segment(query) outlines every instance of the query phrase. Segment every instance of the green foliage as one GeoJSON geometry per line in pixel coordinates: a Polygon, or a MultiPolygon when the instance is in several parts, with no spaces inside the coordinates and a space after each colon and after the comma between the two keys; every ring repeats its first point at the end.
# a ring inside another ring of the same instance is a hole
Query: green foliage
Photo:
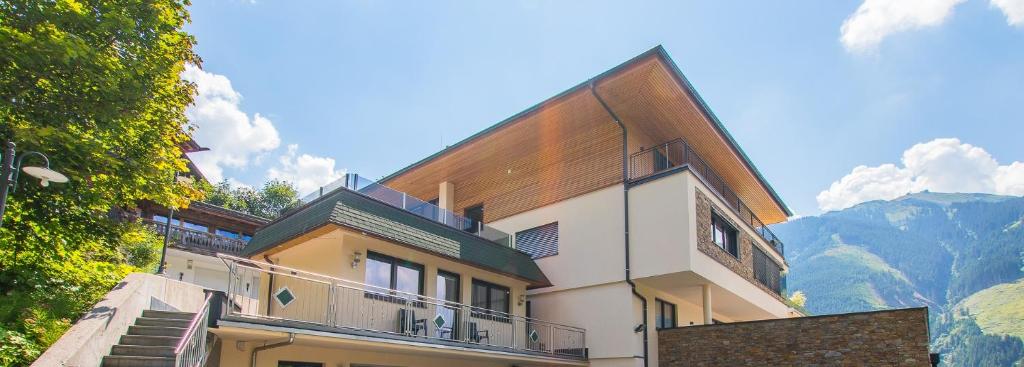
{"type": "Polygon", "coordinates": [[[163,244],[162,237],[152,230],[137,223],[124,223],[119,242],[119,251],[123,257],[125,263],[148,272],[155,271],[157,267],[163,244]]]}
{"type": "Polygon", "coordinates": [[[296,189],[288,182],[277,180],[273,180],[265,183],[259,190],[246,187],[233,188],[227,181],[223,181],[209,188],[206,194],[205,202],[261,217],[272,219],[277,217],[289,210],[301,205],[296,189]]]}
{"type": "MultiPolygon", "coordinates": [[[[182,207],[203,194],[186,183],[171,182],[174,172],[187,170],[179,146],[188,139],[189,130],[184,111],[194,96],[194,86],[179,79],[185,63],[200,63],[192,49],[194,38],[181,30],[188,19],[186,0],[0,0],[0,142],[15,141],[20,152],[39,151],[50,157],[50,167],[67,175],[71,182],[42,188],[23,176],[10,198],[0,235],[0,360],[3,365],[27,365],[128,272],[141,270],[154,262],[152,239],[136,225],[119,223],[109,215],[115,208],[132,206],[140,200],[150,200],[164,205],[182,207]]],[[[41,164],[34,157],[25,164],[41,164]]]]}
{"type": "Polygon", "coordinates": [[[36,358],[41,354],[42,348],[39,344],[20,332],[5,329],[0,326],[0,366],[13,366],[23,364],[36,358]]]}
{"type": "Polygon", "coordinates": [[[949,333],[936,343],[943,354],[942,365],[950,367],[999,366],[1013,366],[1024,361],[1024,344],[1020,339],[1015,337],[984,334],[981,329],[972,318],[966,315],[962,315],[954,320],[949,328],[949,333]]]}

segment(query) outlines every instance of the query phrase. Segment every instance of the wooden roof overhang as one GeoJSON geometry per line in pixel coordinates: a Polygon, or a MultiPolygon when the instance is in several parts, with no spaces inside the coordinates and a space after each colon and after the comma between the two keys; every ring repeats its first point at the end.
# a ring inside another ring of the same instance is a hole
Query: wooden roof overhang
{"type": "MultiPolygon", "coordinates": [[[[503,180],[518,179],[542,180],[556,176],[561,169],[621,170],[621,144],[605,144],[620,160],[609,168],[608,161],[595,159],[563,160],[589,139],[621,139],[619,129],[591,92],[591,85],[625,125],[629,134],[643,136],[654,145],[681,137],[720,175],[746,205],[766,224],[783,222],[792,214],[717,118],[706,105],[660,45],[624,63],[380,180],[383,183],[424,199],[432,199],[436,194],[436,182],[452,181],[460,191],[465,185],[503,185],[503,180]],[[509,178],[509,172],[527,173],[509,178]],[[608,129],[613,129],[617,134],[608,135],[608,129]]],[[[566,185],[606,185],[621,182],[621,174],[615,182],[565,182],[566,185]]]]}

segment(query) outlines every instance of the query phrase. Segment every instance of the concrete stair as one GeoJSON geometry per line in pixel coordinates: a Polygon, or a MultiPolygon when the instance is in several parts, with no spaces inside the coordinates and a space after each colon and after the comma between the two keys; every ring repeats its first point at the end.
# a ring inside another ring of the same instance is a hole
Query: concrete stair
{"type": "Polygon", "coordinates": [[[103,358],[102,367],[174,367],[174,350],[195,314],[194,313],[146,310],[141,317],[136,318],[134,325],[130,326],[127,333],[121,336],[119,343],[111,348],[111,353],[103,358]]]}

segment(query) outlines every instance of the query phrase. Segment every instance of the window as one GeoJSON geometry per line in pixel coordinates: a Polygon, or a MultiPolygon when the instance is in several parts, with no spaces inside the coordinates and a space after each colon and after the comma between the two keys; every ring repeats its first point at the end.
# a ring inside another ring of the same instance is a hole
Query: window
{"type": "Polygon", "coordinates": [[[423,266],[418,264],[375,253],[369,252],[367,256],[366,267],[366,283],[372,286],[407,293],[391,297],[384,297],[379,294],[379,288],[371,291],[377,293],[367,293],[366,297],[375,297],[394,302],[403,302],[414,297],[408,294],[423,295],[423,266]]]}
{"type": "Polygon", "coordinates": [[[187,221],[186,222],[185,220],[184,225],[185,228],[203,232],[208,232],[208,227],[204,225],[199,224],[187,221]]]}
{"type": "Polygon", "coordinates": [[[459,305],[455,304],[459,302],[461,289],[460,278],[458,274],[453,273],[442,270],[438,270],[436,282],[437,298],[452,303],[438,306],[434,315],[430,322],[436,326],[434,332],[436,337],[443,339],[457,339],[458,335],[457,324],[459,305]]]}
{"type": "Polygon", "coordinates": [[[474,233],[478,232],[480,226],[483,222],[484,216],[484,209],[483,204],[480,204],[465,208],[463,214],[468,220],[465,229],[468,232],[474,233]]]}
{"type": "Polygon", "coordinates": [[[531,255],[533,259],[556,255],[558,254],[558,239],[559,241],[558,222],[548,224],[521,231],[516,233],[516,248],[531,255]]]}
{"type": "Polygon", "coordinates": [[[656,328],[660,329],[676,327],[676,305],[656,298],[655,306],[656,318],[656,328]]]}
{"type": "Polygon", "coordinates": [[[716,213],[712,213],[712,239],[715,244],[735,257],[739,259],[739,255],[737,243],[737,230],[720,216],[716,213]]]}
{"type": "MultiPolygon", "coordinates": [[[[161,224],[166,224],[168,219],[166,216],[158,215],[153,215],[152,218],[154,222],[161,224]]],[[[171,221],[171,225],[176,227],[181,225],[181,221],[176,218],[172,218],[171,221]]]]}
{"type": "Polygon", "coordinates": [[[782,268],[776,263],[763,251],[757,246],[753,246],[753,267],[755,279],[760,283],[778,294],[782,294],[782,287],[781,274],[782,268]]]}
{"type": "Polygon", "coordinates": [[[460,301],[460,275],[442,270],[438,270],[436,287],[437,285],[437,298],[443,300],[456,303],[460,301]]]}
{"type": "Polygon", "coordinates": [[[248,242],[252,239],[252,235],[248,234],[243,234],[242,233],[241,238],[243,241],[248,242]]]}
{"type": "Polygon", "coordinates": [[[220,228],[217,228],[215,232],[218,236],[235,239],[239,239],[241,235],[237,232],[235,232],[228,230],[220,228]]]}
{"type": "Polygon", "coordinates": [[[494,311],[494,313],[476,312],[472,312],[472,317],[481,318],[486,318],[499,321],[508,322],[508,318],[505,314],[509,313],[510,292],[509,288],[479,280],[474,279],[472,283],[472,306],[478,308],[494,311]]]}

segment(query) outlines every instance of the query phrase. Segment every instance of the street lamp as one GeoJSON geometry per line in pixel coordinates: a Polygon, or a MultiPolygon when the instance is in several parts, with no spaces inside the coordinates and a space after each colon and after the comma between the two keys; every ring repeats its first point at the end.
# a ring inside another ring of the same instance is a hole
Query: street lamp
{"type": "Polygon", "coordinates": [[[40,185],[44,187],[48,186],[50,182],[59,183],[64,183],[69,180],[66,176],[49,168],[49,161],[46,155],[40,152],[30,151],[18,156],[15,162],[16,146],[14,142],[8,142],[6,149],[3,155],[2,167],[0,167],[0,227],[2,227],[3,215],[5,211],[7,198],[9,192],[15,192],[17,188],[17,182],[19,175],[19,169],[27,174],[40,180],[40,185]],[[45,163],[45,167],[33,166],[21,167],[24,159],[30,156],[38,156],[42,158],[45,163]]]}

